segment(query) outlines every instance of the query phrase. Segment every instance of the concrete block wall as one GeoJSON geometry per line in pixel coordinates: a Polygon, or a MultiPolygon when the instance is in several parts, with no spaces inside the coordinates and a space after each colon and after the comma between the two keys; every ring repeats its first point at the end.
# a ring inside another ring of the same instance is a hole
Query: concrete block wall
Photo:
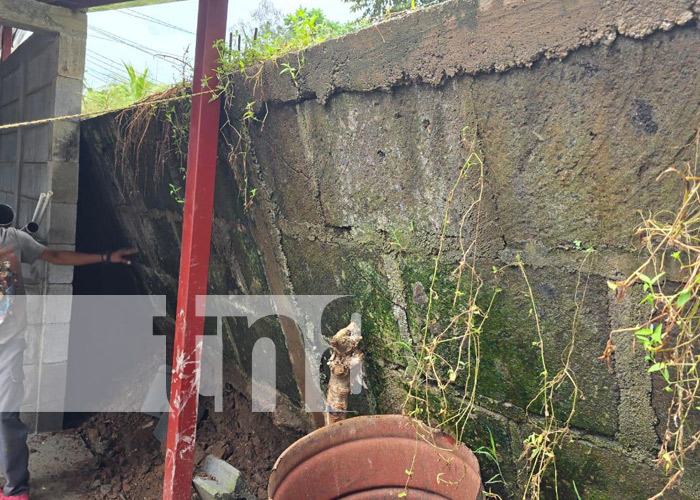
{"type": "MultiPolygon", "coordinates": [[[[87,23],[86,14],[50,6],[30,0],[19,3],[13,0],[0,0],[0,24],[31,30],[35,33],[0,65],[0,125],[80,113],[87,23]]],[[[36,239],[57,249],[73,249],[75,242],[76,209],[78,189],[78,163],[79,121],[75,119],[13,129],[0,133],[0,201],[15,207],[17,228],[23,227],[31,218],[40,194],[50,190],[55,193],[36,239]]],[[[73,269],[38,262],[22,269],[30,296],[27,338],[28,346],[25,356],[26,397],[22,408],[23,416],[34,430],[58,429],[62,426],[70,326],[70,296],[72,292],[73,269]]]]}
{"type": "MultiPolygon", "coordinates": [[[[640,264],[635,234],[642,213],[677,207],[680,186],[669,177],[656,181],[660,173],[694,158],[693,142],[700,119],[700,74],[698,12],[683,1],[524,0],[501,2],[460,0],[440,4],[310,48],[297,81],[279,73],[278,64],[265,64],[260,81],[239,81],[229,117],[241,116],[247,103],[255,102],[266,122],[249,127],[251,143],[245,167],[223,154],[219,157],[209,289],[216,293],[279,293],[348,295],[325,315],[324,333],[337,331],[355,310],[362,314],[367,390],[351,401],[351,410],[370,413],[399,413],[405,401],[407,357],[395,341],[420,343],[447,199],[467,155],[459,140],[465,127],[478,131],[486,178],[480,218],[465,220],[465,241],[471,242],[479,222],[478,269],[485,282],[483,305],[496,285],[492,270],[514,263],[517,255],[526,263],[553,368],[569,341],[576,297],[576,273],[583,255],[576,244],[596,249],[584,306],[581,311],[572,367],[586,399],[578,402],[571,439],[557,457],[562,482],[559,498],[576,498],[571,486],[574,481],[582,499],[644,500],[664,487],[663,473],[652,468],[664,429],[663,385],[649,375],[642,351],[628,338],[613,338],[618,347],[611,368],[599,360],[612,329],[639,322],[638,297],[620,305],[605,283],[624,278],[640,264]],[[258,192],[253,204],[244,212],[239,180],[244,168],[258,192]]],[[[462,438],[472,449],[489,444],[492,431],[506,484],[500,492],[503,498],[520,498],[523,442],[532,430],[524,411],[537,392],[541,368],[533,342],[537,342],[522,276],[513,268],[498,274],[499,294],[481,334],[481,355],[476,412],[462,438]]],[[[112,115],[83,122],[83,172],[89,171],[113,219],[140,250],[142,283],[146,291],[175,294],[181,209],[168,193],[168,182],[177,182],[176,161],[164,177],[141,191],[125,189],[123,179],[148,164],[146,152],[130,156],[126,174],[113,167],[114,150],[119,147],[112,115]]],[[[454,195],[433,306],[442,322],[450,318],[455,274],[461,255],[459,223],[476,192],[473,170],[454,195]]],[[[225,354],[225,363],[239,363],[249,375],[255,330],[233,324],[226,332],[233,348],[225,354]]],[[[279,327],[264,332],[277,346],[277,387],[293,400],[292,369],[282,363],[294,338],[279,339],[279,327]]],[[[698,499],[699,463],[688,459],[682,489],[671,491],[669,499],[698,499]]],[[[493,464],[482,459],[483,478],[494,475],[493,464]]],[[[159,132],[154,126],[149,137],[155,143],[159,132]]]]}

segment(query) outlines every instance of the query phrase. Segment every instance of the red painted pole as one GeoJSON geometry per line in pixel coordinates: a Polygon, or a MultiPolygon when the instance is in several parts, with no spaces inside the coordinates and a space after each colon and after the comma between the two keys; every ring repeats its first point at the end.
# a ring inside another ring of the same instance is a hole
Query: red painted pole
{"type": "Polygon", "coordinates": [[[1,48],[0,50],[1,54],[1,60],[3,61],[7,59],[11,55],[13,36],[13,28],[6,26],[2,26],[2,31],[0,44],[1,48]]]}
{"type": "MultiPolygon", "coordinates": [[[[204,319],[195,315],[195,296],[206,294],[207,288],[220,111],[220,100],[212,101],[209,94],[193,97],[190,130],[181,251],[180,276],[177,305],[169,420],[165,466],[163,500],[190,500],[194,461],[199,385],[199,367],[204,319]]],[[[225,38],[228,0],[199,0],[199,8],[194,70],[193,93],[197,94],[204,89],[203,80],[209,76],[208,87],[215,88],[218,53],[213,46],[216,41],[225,38]]]]}

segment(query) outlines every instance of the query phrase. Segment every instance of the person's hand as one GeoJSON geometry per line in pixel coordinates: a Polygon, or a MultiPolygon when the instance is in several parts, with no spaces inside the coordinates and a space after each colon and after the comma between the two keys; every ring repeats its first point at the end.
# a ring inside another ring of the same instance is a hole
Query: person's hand
{"type": "Polygon", "coordinates": [[[110,263],[117,263],[129,265],[131,264],[131,261],[124,257],[137,253],[137,249],[133,248],[129,248],[127,249],[120,249],[111,253],[109,260],[110,263]]]}

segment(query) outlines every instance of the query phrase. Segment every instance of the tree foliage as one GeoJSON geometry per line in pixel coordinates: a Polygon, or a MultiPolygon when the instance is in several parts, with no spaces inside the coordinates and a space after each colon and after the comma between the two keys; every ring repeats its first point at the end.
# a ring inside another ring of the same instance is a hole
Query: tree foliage
{"type": "Polygon", "coordinates": [[[351,10],[354,12],[359,12],[364,16],[370,18],[375,18],[380,17],[388,13],[411,9],[420,6],[426,6],[438,3],[445,0],[344,0],[344,2],[351,4],[351,10]]]}
{"type": "Polygon", "coordinates": [[[168,86],[156,84],[149,77],[148,67],[140,74],[132,65],[124,63],[127,77],[98,88],[86,87],[83,97],[83,104],[82,109],[83,113],[88,113],[118,109],[126,107],[156,92],[163,90],[168,86]]]}

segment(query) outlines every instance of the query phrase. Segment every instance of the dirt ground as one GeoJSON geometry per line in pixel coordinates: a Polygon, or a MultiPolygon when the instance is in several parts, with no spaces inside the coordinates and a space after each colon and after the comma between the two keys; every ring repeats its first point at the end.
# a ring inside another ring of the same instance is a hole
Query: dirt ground
{"type": "MultiPolygon", "coordinates": [[[[99,414],[91,417],[76,429],[96,458],[93,470],[84,472],[80,480],[84,498],[88,500],[155,500],[162,498],[162,483],[164,464],[164,449],[152,434],[156,420],[144,414],[99,414]]],[[[278,456],[301,435],[297,432],[275,426],[269,414],[251,412],[251,405],[248,399],[229,386],[224,390],[224,412],[214,413],[211,401],[204,402],[199,410],[207,412],[198,429],[196,459],[197,465],[208,454],[224,459],[240,470],[254,493],[261,499],[267,499],[266,488],[270,472],[278,456]]],[[[199,498],[193,493],[193,499],[199,498]]]]}

